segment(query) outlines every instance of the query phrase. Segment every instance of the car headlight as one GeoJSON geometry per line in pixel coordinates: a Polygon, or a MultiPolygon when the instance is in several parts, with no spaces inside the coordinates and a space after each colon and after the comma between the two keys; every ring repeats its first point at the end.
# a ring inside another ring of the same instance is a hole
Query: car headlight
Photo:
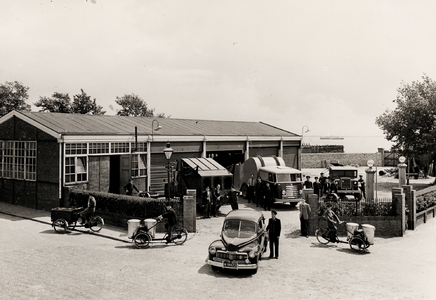
{"type": "Polygon", "coordinates": [[[286,190],[282,190],[282,195],[285,195],[286,194],[286,190]]]}
{"type": "Polygon", "coordinates": [[[255,256],[255,252],[256,251],[252,250],[249,252],[249,256],[250,258],[254,258],[255,256]]]}
{"type": "Polygon", "coordinates": [[[213,255],[216,254],[216,248],[214,247],[210,247],[209,249],[209,253],[213,255]]]}

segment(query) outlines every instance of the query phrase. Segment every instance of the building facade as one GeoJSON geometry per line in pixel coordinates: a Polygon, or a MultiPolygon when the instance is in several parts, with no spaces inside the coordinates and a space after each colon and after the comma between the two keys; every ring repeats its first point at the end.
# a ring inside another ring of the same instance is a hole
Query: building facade
{"type": "Polygon", "coordinates": [[[0,119],[0,201],[38,209],[48,209],[63,205],[64,188],[74,186],[88,190],[124,194],[124,186],[131,177],[139,190],[159,193],[163,193],[167,179],[167,169],[168,161],[163,151],[168,142],[173,150],[170,162],[174,163],[183,158],[206,157],[212,158],[225,167],[242,162],[252,156],[269,156],[274,155],[282,157],[288,166],[301,170],[301,136],[261,122],[247,122],[175,119],[167,118],[131,117],[12,111],[0,119]]]}

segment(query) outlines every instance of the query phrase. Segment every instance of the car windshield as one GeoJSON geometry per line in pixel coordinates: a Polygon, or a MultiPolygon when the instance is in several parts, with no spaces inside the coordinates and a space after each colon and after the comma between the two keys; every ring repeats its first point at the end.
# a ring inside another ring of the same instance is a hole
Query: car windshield
{"type": "Polygon", "coordinates": [[[253,222],[249,221],[239,220],[227,220],[224,225],[223,232],[223,234],[230,238],[248,238],[254,236],[256,233],[256,228],[257,224],[253,222]]]}

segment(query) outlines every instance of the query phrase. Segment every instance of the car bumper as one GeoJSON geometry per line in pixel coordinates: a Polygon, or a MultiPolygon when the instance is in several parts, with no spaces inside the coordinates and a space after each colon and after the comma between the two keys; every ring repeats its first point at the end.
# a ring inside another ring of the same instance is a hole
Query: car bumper
{"type": "Polygon", "coordinates": [[[257,269],[258,265],[253,263],[249,263],[237,261],[232,261],[223,259],[215,258],[215,260],[206,259],[206,263],[212,266],[219,267],[224,269],[243,270],[248,270],[257,269]]]}

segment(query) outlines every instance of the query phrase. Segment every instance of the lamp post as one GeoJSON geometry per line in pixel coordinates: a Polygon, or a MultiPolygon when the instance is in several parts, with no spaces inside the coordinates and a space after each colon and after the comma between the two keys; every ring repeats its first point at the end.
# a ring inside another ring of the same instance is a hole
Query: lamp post
{"type": "Polygon", "coordinates": [[[154,131],[157,131],[161,129],[162,127],[161,125],[160,127],[158,120],[154,119],[152,122],[152,140],[153,142],[154,135],[154,131]],[[157,124],[157,126],[155,130],[154,128],[154,122],[158,123],[157,124]]]}
{"type": "Polygon", "coordinates": [[[302,138],[304,134],[305,133],[306,133],[310,131],[308,126],[306,125],[305,124],[302,128],[302,138]],[[304,131],[304,128],[306,128],[306,131],[304,131]]]}
{"type": "Polygon", "coordinates": [[[167,182],[168,190],[168,201],[170,198],[170,159],[172,155],[173,151],[174,150],[170,147],[170,143],[171,142],[167,141],[166,147],[163,151],[166,157],[167,161],[168,180],[167,182]]]}

